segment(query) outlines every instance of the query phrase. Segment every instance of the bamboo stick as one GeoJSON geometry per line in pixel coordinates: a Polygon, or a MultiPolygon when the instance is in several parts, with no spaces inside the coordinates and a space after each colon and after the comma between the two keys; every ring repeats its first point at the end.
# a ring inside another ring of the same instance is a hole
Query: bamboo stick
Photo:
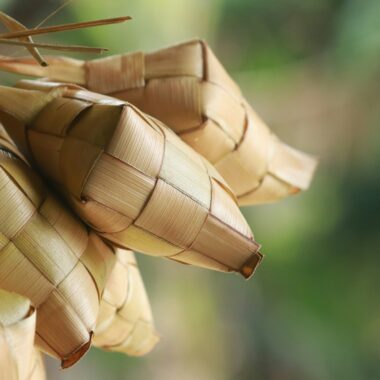
{"type": "Polygon", "coordinates": [[[52,61],[48,71],[37,67],[26,60],[0,61],[0,69],[37,76],[45,76],[53,80],[64,81],[83,85],[93,91],[111,95],[134,104],[146,112],[161,120],[176,132],[185,142],[215,165],[237,196],[240,205],[246,205],[273,202],[307,189],[310,184],[317,164],[316,159],[281,142],[270,130],[244,98],[239,88],[228,74],[204,41],[195,40],[146,54],[140,52],[108,57],[91,61],[69,61],[56,58],[52,61]]]}
{"type": "Polygon", "coordinates": [[[185,263],[227,272],[238,272],[247,278],[251,276],[262,257],[250,229],[239,210],[232,191],[213,167],[161,123],[144,114],[130,104],[71,86],[52,83],[27,81],[20,85],[29,89],[0,88],[0,108],[3,112],[1,120],[24,153],[30,156],[47,178],[53,182],[71,204],[80,217],[103,237],[121,247],[132,249],[152,255],[165,257],[185,263]],[[11,124],[9,114],[20,122],[11,124]]]}
{"type": "MultiPolygon", "coordinates": [[[[89,348],[98,313],[100,300],[106,282],[114,264],[114,251],[96,235],[90,232],[69,212],[61,204],[47,189],[36,173],[26,163],[4,130],[0,128],[0,288],[9,291],[14,291],[26,297],[32,301],[38,312],[36,331],[36,343],[38,348],[52,356],[61,359],[64,368],[74,364],[89,348]]],[[[55,160],[52,155],[48,160],[55,160]]]]}
{"type": "Polygon", "coordinates": [[[133,252],[125,250],[119,249],[116,252],[116,263],[106,285],[100,306],[99,314],[93,340],[93,344],[98,347],[106,350],[120,352],[130,355],[137,356],[143,355],[151,351],[158,342],[159,338],[155,330],[152,313],[147,295],[145,289],[133,252]]]}

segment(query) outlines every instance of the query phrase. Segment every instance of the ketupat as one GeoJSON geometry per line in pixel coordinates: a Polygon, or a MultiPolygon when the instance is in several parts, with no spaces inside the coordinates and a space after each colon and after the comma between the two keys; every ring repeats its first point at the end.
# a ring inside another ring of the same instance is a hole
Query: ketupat
{"type": "MultiPolygon", "coordinates": [[[[119,249],[115,249],[115,254],[116,258],[112,270],[108,267],[109,276],[105,283],[100,305],[95,331],[94,344],[100,347],[112,350],[117,350],[132,355],[141,355],[150,351],[158,340],[154,327],[152,314],[143,283],[132,252],[119,249]],[[117,330],[119,341],[115,345],[115,340],[111,335],[117,330]]],[[[5,150],[9,152],[14,151],[16,155],[19,153],[3,129],[0,129],[0,149],[5,150]]],[[[59,333],[63,335],[67,333],[65,329],[60,329],[59,333]]],[[[0,256],[0,265],[5,263],[0,256]]],[[[0,159],[0,167],[4,162],[0,159]]],[[[1,254],[5,254],[5,250],[1,250],[1,254]]],[[[25,182],[19,184],[25,187],[25,182]]],[[[3,278],[0,275],[0,285],[3,278]]],[[[40,213],[43,215],[43,206],[40,213]]],[[[8,282],[7,287],[12,287],[8,282]]],[[[77,225],[75,222],[74,226],[76,229],[77,225]]],[[[12,171],[13,176],[16,171],[12,171]]],[[[0,274],[4,273],[0,269],[0,274]]],[[[8,222],[5,219],[3,223],[8,222]]],[[[16,178],[20,179],[20,175],[16,178]]],[[[105,263],[109,266],[110,263],[105,263]]]]}
{"type": "Polygon", "coordinates": [[[315,159],[281,142],[269,129],[243,97],[239,88],[227,73],[205,42],[198,40],[188,42],[146,54],[140,52],[114,56],[85,62],[71,59],[55,57],[46,58],[50,67],[44,68],[36,65],[34,61],[28,58],[4,58],[0,63],[0,69],[31,75],[48,77],[53,80],[65,81],[83,85],[92,91],[103,93],[131,102],[142,110],[156,117],[173,129],[182,139],[211,162],[225,179],[238,197],[239,204],[244,205],[272,202],[308,188],[316,166],[315,159]]]}
{"type": "Polygon", "coordinates": [[[148,298],[146,292],[133,252],[121,249],[116,249],[116,262],[105,288],[101,302],[97,324],[94,334],[93,343],[96,346],[107,350],[121,352],[134,356],[144,355],[153,349],[159,339],[154,327],[152,314],[148,298]]]}
{"type": "Polygon", "coordinates": [[[0,288],[18,293],[30,299],[38,311],[36,331],[36,344],[42,350],[62,360],[62,366],[66,367],[76,362],[89,348],[99,309],[100,297],[115,260],[113,252],[95,233],[89,233],[84,225],[71,215],[47,189],[34,171],[25,162],[5,132],[0,127],[0,288]]]}
{"type": "Polygon", "coordinates": [[[0,289],[0,354],[0,380],[45,380],[45,374],[42,359],[40,354],[34,347],[34,339],[36,323],[36,310],[28,299],[15,293],[6,291],[0,289]]]}
{"type": "Polygon", "coordinates": [[[119,246],[158,256],[162,256],[182,262],[218,270],[239,272],[246,278],[250,277],[262,257],[248,225],[239,210],[232,192],[212,166],[160,122],[146,115],[130,104],[72,86],[52,83],[25,81],[21,85],[27,89],[0,87],[1,120],[24,153],[29,155],[46,176],[61,190],[81,218],[101,235],[119,246]]]}

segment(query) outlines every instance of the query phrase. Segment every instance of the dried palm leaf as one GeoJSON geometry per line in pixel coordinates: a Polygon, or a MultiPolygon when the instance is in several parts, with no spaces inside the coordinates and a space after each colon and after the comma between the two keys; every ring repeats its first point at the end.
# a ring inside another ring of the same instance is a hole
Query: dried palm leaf
{"type": "Polygon", "coordinates": [[[30,376],[27,380],[44,380],[46,379],[46,375],[45,370],[43,359],[41,352],[36,349],[34,351],[33,364],[30,376]]]}
{"type": "Polygon", "coordinates": [[[0,107],[2,114],[0,118],[23,152],[28,153],[41,170],[61,190],[78,214],[102,236],[117,245],[153,255],[166,257],[181,262],[219,270],[240,272],[246,278],[250,277],[262,257],[248,225],[239,211],[233,194],[215,169],[160,122],[146,115],[130,104],[72,86],[43,82],[24,81],[21,85],[30,89],[0,88],[0,107]]]}
{"type": "Polygon", "coordinates": [[[34,371],[35,360],[34,345],[34,339],[36,320],[36,312],[30,301],[30,300],[15,293],[8,292],[0,289],[0,353],[0,380],[28,380],[34,371]]]}
{"type": "Polygon", "coordinates": [[[34,348],[34,341],[36,322],[36,313],[35,309],[31,304],[30,300],[18,294],[0,289],[0,349],[1,353],[0,358],[0,380],[45,380],[45,372],[41,353],[34,348]]]}
{"type": "Polygon", "coordinates": [[[29,59],[18,59],[0,60],[0,68],[10,71],[80,84],[93,91],[110,95],[128,101],[167,124],[187,143],[211,162],[226,180],[236,194],[241,205],[271,202],[308,188],[316,166],[315,159],[282,143],[270,130],[245,100],[238,87],[229,76],[205,42],[196,40],[144,55],[140,52],[114,56],[86,62],[56,57],[48,59],[50,66],[45,69],[37,66],[29,59]]]}
{"type": "Polygon", "coordinates": [[[63,368],[69,366],[76,362],[88,349],[98,313],[101,293],[114,263],[114,252],[94,233],[89,233],[86,228],[70,214],[48,190],[35,173],[24,161],[3,129],[0,130],[0,288],[10,291],[14,291],[30,299],[38,311],[36,334],[36,343],[39,348],[53,356],[61,359],[63,368]]]}
{"type": "Polygon", "coordinates": [[[116,262],[105,288],[101,302],[99,314],[93,340],[93,345],[107,350],[121,352],[131,355],[137,356],[145,354],[152,350],[159,339],[155,329],[150,305],[140,273],[133,252],[125,250],[119,249],[116,252],[116,262]]]}

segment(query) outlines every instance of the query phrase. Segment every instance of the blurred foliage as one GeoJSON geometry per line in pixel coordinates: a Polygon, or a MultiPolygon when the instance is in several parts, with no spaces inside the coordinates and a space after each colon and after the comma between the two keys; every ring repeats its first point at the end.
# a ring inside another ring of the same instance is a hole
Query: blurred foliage
{"type": "MultiPolygon", "coordinates": [[[[145,358],[136,359],[94,350],[74,368],[66,372],[56,372],[57,364],[49,360],[50,379],[112,379],[287,380],[374,380],[380,378],[380,307],[377,296],[380,264],[380,109],[379,104],[380,20],[380,2],[376,0],[212,0],[114,1],[76,0],[48,22],[65,22],[130,14],[135,19],[127,24],[51,36],[56,41],[110,46],[112,53],[143,49],[153,49],[197,36],[207,39],[260,113],[279,135],[291,144],[312,152],[320,157],[321,164],[311,189],[306,193],[276,204],[243,209],[266,256],[255,277],[247,283],[237,277],[208,272],[144,256],[139,257],[159,329],[163,337],[157,349],[145,358]]],[[[59,1],[28,1],[28,5],[37,4],[33,12],[25,12],[25,1],[0,1],[1,7],[29,25],[34,25],[59,5],[59,1]]],[[[15,81],[15,77],[3,76],[3,81],[15,81]]]]}
{"type": "Polygon", "coordinates": [[[261,0],[253,1],[238,0],[236,1],[226,1],[222,21],[223,27],[218,37],[220,41],[226,44],[232,51],[223,53],[229,56],[234,56],[240,60],[236,64],[240,67],[245,67],[249,69],[275,67],[290,63],[295,60],[305,59],[312,55],[323,53],[328,47],[344,0],[333,1],[329,0],[290,0],[278,2],[261,0]]]}

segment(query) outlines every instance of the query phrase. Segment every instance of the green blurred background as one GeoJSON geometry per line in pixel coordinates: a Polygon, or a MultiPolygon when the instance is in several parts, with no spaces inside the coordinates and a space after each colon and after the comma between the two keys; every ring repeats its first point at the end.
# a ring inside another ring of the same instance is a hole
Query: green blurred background
{"type": "MultiPolygon", "coordinates": [[[[289,143],[320,157],[320,165],[311,188],[308,192],[276,204],[242,209],[267,256],[253,279],[247,282],[236,276],[210,272],[140,255],[138,257],[162,340],[152,353],[142,358],[131,358],[94,349],[72,369],[60,371],[58,362],[47,359],[49,379],[164,380],[370,380],[380,379],[380,305],[378,299],[380,280],[380,102],[380,0],[124,0],[74,0],[46,24],[130,15],[134,20],[125,24],[41,37],[43,41],[83,43],[110,47],[112,53],[128,52],[138,49],[155,49],[195,37],[205,38],[242,88],[255,108],[279,136],[289,143]]],[[[0,0],[1,8],[30,27],[35,25],[61,4],[58,0],[0,0]]],[[[11,83],[19,78],[11,75],[0,75],[2,83],[11,83]]],[[[14,54],[7,49],[1,47],[1,54],[14,54]]]]}

